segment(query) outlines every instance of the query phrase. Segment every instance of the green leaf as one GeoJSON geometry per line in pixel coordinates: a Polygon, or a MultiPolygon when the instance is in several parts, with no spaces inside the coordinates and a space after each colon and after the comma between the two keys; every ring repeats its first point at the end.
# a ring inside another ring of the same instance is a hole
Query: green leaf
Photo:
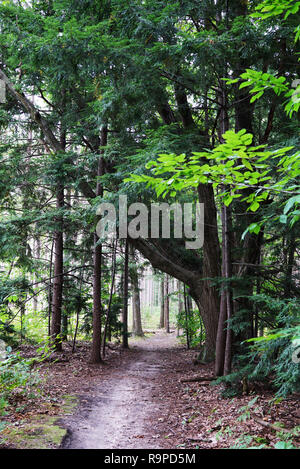
{"type": "Polygon", "coordinates": [[[284,214],[288,213],[291,208],[296,204],[300,203],[300,193],[299,195],[291,197],[287,202],[284,208],[284,214]]]}
{"type": "Polygon", "coordinates": [[[254,212],[256,212],[258,209],[260,205],[257,201],[255,201],[250,205],[249,209],[254,212]]]}
{"type": "Polygon", "coordinates": [[[231,203],[233,199],[234,198],[230,195],[229,195],[225,197],[224,202],[225,206],[226,206],[228,207],[231,203]]]}
{"type": "Polygon", "coordinates": [[[281,223],[286,224],[287,222],[287,216],[285,215],[281,215],[279,219],[281,223]]]}

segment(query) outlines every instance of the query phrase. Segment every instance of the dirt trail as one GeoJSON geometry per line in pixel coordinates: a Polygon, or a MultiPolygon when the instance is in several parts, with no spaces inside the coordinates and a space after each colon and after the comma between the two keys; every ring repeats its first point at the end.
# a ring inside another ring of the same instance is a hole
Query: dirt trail
{"type": "Polygon", "coordinates": [[[160,403],[155,398],[156,387],[161,385],[164,373],[169,371],[174,365],[170,359],[176,351],[178,344],[174,333],[169,334],[159,332],[146,339],[135,340],[130,344],[131,351],[122,366],[116,369],[91,390],[88,396],[81,396],[81,401],[78,411],[63,422],[68,429],[68,435],[65,440],[62,447],[68,449],[125,449],[130,448],[141,449],[152,448],[159,449],[160,445],[151,425],[151,419],[154,415],[158,416],[160,409],[160,403]]]}

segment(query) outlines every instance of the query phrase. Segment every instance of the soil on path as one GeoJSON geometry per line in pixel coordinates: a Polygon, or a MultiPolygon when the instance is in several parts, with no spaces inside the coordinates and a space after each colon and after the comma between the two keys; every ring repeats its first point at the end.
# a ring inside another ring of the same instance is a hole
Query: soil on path
{"type": "Polygon", "coordinates": [[[113,373],[106,376],[85,396],[81,396],[80,405],[77,413],[67,419],[62,423],[68,428],[68,434],[63,443],[63,448],[74,449],[131,449],[161,448],[160,435],[155,433],[155,421],[160,422],[161,414],[164,410],[163,402],[155,399],[158,388],[163,383],[164,375],[169,373],[174,366],[174,357],[180,347],[174,333],[169,334],[159,331],[149,338],[137,339],[132,340],[127,358],[113,373]]]}

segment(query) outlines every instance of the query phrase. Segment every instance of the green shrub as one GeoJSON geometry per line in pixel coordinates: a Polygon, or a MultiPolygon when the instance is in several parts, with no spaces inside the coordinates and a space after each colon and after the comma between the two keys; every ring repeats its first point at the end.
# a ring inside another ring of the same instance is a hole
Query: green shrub
{"type": "Polygon", "coordinates": [[[278,326],[275,330],[270,330],[262,337],[253,338],[246,341],[240,345],[240,353],[235,356],[233,372],[227,376],[219,378],[215,381],[215,385],[224,382],[227,386],[223,392],[223,397],[232,397],[242,391],[242,385],[244,378],[249,382],[260,382],[265,384],[267,381],[273,387],[276,392],[276,397],[285,397],[290,394],[300,391],[300,370],[299,359],[296,354],[300,346],[295,347],[296,341],[300,342],[299,307],[299,301],[294,299],[278,299],[270,297],[266,295],[258,295],[251,298],[253,303],[257,303],[262,315],[266,311],[276,319],[278,326]]]}
{"type": "Polygon", "coordinates": [[[9,403],[9,400],[13,394],[14,390],[18,389],[18,394],[26,396],[32,395],[35,388],[40,382],[39,372],[32,370],[32,366],[35,359],[23,359],[18,352],[14,354],[9,354],[8,358],[0,363],[0,410],[2,407],[2,411],[6,407],[5,402],[9,403]]]}

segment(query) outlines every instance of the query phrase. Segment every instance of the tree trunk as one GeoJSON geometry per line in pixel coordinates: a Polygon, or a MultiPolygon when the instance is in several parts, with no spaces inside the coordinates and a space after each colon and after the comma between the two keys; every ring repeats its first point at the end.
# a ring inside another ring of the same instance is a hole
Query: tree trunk
{"type": "MultiPolygon", "coordinates": [[[[51,329],[51,337],[56,351],[61,351],[62,349],[61,325],[62,313],[63,285],[63,251],[64,247],[63,234],[63,217],[59,216],[57,220],[58,226],[57,230],[55,233],[54,258],[54,271],[53,294],[52,320],[51,329]]],[[[64,199],[64,188],[63,184],[59,182],[57,187],[56,196],[56,208],[60,210],[64,209],[65,204],[64,199]]],[[[66,131],[64,123],[62,122],[60,132],[60,145],[63,151],[65,151],[66,145],[66,131]]],[[[62,106],[64,109],[65,103],[65,95],[62,91],[62,106]]]]}
{"type": "MultiPolygon", "coordinates": [[[[101,345],[102,311],[101,294],[102,272],[102,246],[99,242],[98,234],[94,233],[94,244],[93,267],[94,271],[93,278],[93,333],[92,340],[91,357],[90,359],[91,363],[99,363],[102,361],[101,354],[101,345]]],[[[100,155],[98,164],[97,177],[96,196],[103,196],[103,187],[100,178],[104,173],[103,148],[101,148],[100,155]]],[[[101,147],[105,147],[107,143],[107,127],[102,127],[100,142],[98,141],[95,146],[99,148],[99,143],[101,147]]]]}
{"type": "Polygon", "coordinates": [[[110,327],[111,307],[114,288],[115,281],[116,267],[116,256],[117,244],[117,239],[115,239],[114,242],[113,246],[112,261],[112,267],[111,284],[109,302],[108,304],[106,317],[103,336],[103,357],[105,357],[106,342],[106,338],[108,335],[108,340],[111,340],[110,327]]]}
{"type": "MultiPolygon", "coordinates": [[[[41,242],[39,237],[37,237],[34,242],[34,245],[35,255],[38,261],[39,261],[41,253],[41,242]]],[[[33,299],[33,311],[36,313],[38,310],[38,295],[35,295],[33,299]]],[[[38,281],[38,277],[36,273],[35,276],[35,281],[38,281]]]]}
{"type": "Polygon", "coordinates": [[[139,281],[137,269],[135,262],[134,247],[130,244],[130,249],[131,265],[130,274],[132,289],[132,310],[133,314],[132,323],[132,335],[137,336],[143,337],[144,335],[142,328],[141,313],[140,300],[139,281]]]}
{"type": "Polygon", "coordinates": [[[181,283],[178,279],[177,283],[178,293],[178,320],[177,333],[177,337],[179,337],[180,331],[180,325],[179,321],[182,316],[183,310],[184,312],[184,307],[183,296],[181,290],[181,283]]]}
{"type": "MultiPolygon", "coordinates": [[[[221,295],[220,312],[216,345],[216,351],[215,370],[216,376],[220,376],[224,374],[229,374],[231,370],[232,342],[232,331],[228,322],[232,316],[233,309],[231,288],[229,284],[229,280],[232,275],[232,270],[231,249],[232,245],[231,232],[231,208],[222,203],[221,211],[222,233],[222,277],[226,279],[223,285],[221,295]]],[[[219,141],[224,143],[223,134],[229,129],[228,106],[226,89],[221,82],[219,90],[220,116],[219,135],[219,141]]],[[[227,76],[226,64],[224,67],[224,76],[227,76]]]]}
{"type": "Polygon", "coordinates": [[[24,300],[23,301],[21,305],[20,312],[20,344],[22,344],[23,340],[25,337],[24,328],[24,324],[25,314],[26,312],[24,300]]]}
{"type": "MultiPolygon", "coordinates": [[[[56,351],[61,351],[62,349],[61,336],[60,338],[61,330],[62,306],[63,278],[63,242],[62,219],[59,219],[60,228],[55,233],[54,256],[54,277],[53,284],[52,307],[51,332],[51,337],[56,351]]],[[[56,197],[56,205],[57,209],[62,209],[64,206],[64,187],[60,184],[57,190],[56,197]]]]}
{"type": "Polygon", "coordinates": [[[186,342],[187,348],[189,351],[190,347],[190,341],[189,322],[189,317],[190,315],[189,304],[186,290],[186,286],[184,284],[184,301],[185,319],[186,337],[186,342]]]}
{"type": "Polygon", "coordinates": [[[62,341],[67,341],[68,339],[68,325],[69,321],[68,320],[68,313],[66,309],[64,307],[62,314],[62,331],[61,335],[62,337],[62,341]]]}
{"type": "Polygon", "coordinates": [[[287,234],[286,239],[286,260],[284,268],[285,272],[284,298],[291,298],[293,279],[293,270],[295,259],[296,248],[295,235],[295,231],[291,229],[291,232],[287,234]]]}
{"type": "MultiPolygon", "coordinates": [[[[76,310],[76,321],[74,334],[73,338],[72,349],[72,353],[76,352],[75,351],[76,341],[78,331],[79,323],[79,317],[81,309],[81,299],[80,297],[76,310]]],[[[80,276],[79,293],[79,294],[81,298],[82,286],[82,281],[83,273],[81,272],[80,276]]]]}
{"type": "Polygon", "coordinates": [[[129,273],[128,264],[129,256],[128,245],[128,241],[126,238],[125,245],[124,265],[123,288],[123,300],[122,323],[122,342],[123,348],[128,348],[128,292],[128,287],[129,273]]]}
{"type": "Polygon", "coordinates": [[[164,328],[165,321],[164,317],[164,312],[165,296],[165,292],[164,285],[165,281],[164,279],[164,275],[163,273],[160,285],[161,289],[160,306],[160,319],[159,328],[162,329],[164,328]]]}
{"type": "Polygon", "coordinates": [[[165,277],[165,285],[164,292],[165,296],[164,301],[164,326],[167,333],[171,332],[170,331],[169,322],[169,282],[169,277],[167,274],[165,277]]]}
{"type": "Polygon", "coordinates": [[[53,294],[52,279],[53,258],[53,257],[55,242],[55,238],[53,238],[52,243],[50,255],[49,275],[48,297],[48,335],[50,338],[51,334],[51,328],[52,308],[52,298],[53,294]]]}
{"type": "Polygon", "coordinates": [[[225,262],[225,277],[227,282],[226,289],[226,301],[227,317],[226,340],[225,348],[224,365],[224,375],[228,375],[231,371],[232,353],[233,332],[230,323],[231,318],[233,313],[232,294],[232,289],[230,283],[230,279],[232,276],[231,244],[231,236],[232,228],[231,215],[231,211],[230,207],[223,206],[224,211],[225,235],[225,244],[224,242],[225,250],[224,260],[225,262]]]}
{"type": "MultiPolygon", "coordinates": [[[[215,371],[215,376],[223,376],[224,370],[225,353],[226,339],[226,331],[227,309],[226,294],[224,288],[221,294],[220,311],[218,327],[216,345],[215,371]]],[[[225,274],[222,268],[222,275],[224,278],[225,274]]],[[[224,255],[224,247],[222,253],[222,258],[224,255]]],[[[223,260],[223,265],[225,264],[223,260]]]]}
{"type": "Polygon", "coordinates": [[[196,302],[202,317],[206,333],[206,338],[201,360],[207,362],[215,360],[215,350],[217,335],[220,304],[220,298],[218,290],[212,283],[210,278],[220,277],[220,259],[221,255],[218,235],[217,220],[217,214],[215,205],[213,189],[210,185],[204,185],[202,184],[198,186],[199,203],[204,203],[205,214],[204,212],[204,224],[203,265],[202,278],[199,278],[199,290],[197,291],[192,286],[190,293],[196,302]]]}
{"type": "Polygon", "coordinates": [[[134,336],[140,336],[140,337],[144,336],[141,319],[140,297],[139,292],[138,285],[137,283],[137,287],[133,287],[133,325],[132,332],[134,336]]]}
{"type": "Polygon", "coordinates": [[[101,277],[102,265],[101,267],[102,259],[102,245],[98,243],[99,239],[96,233],[94,235],[94,249],[93,264],[94,268],[93,281],[93,331],[92,340],[91,357],[90,359],[91,363],[99,363],[102,361],[101,354],[101,327],[102,323],[101,318],[102,311],[101,298],[101,277]]]}

